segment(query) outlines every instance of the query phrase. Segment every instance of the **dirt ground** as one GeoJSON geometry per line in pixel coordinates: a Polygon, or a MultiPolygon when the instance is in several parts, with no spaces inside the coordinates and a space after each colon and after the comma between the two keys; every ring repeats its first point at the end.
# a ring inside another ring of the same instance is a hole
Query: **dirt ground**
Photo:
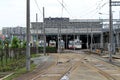
{"type": "Polygon", "coordinates": [[[13,80],[64,80],[61,78],[65,75],[69,78],[67,79],[63,79],[66,80],[120,80],[120,67],[118,67],[103,61],[103,60],[98,59],[91,55],[82,53],[63,53],[59,54],[58,53],[54,54],[50,54],[49,56],[52,56],[53,59],[49,59],[40,63],[38,67],[32,72],[25,74],[13,80]]]}

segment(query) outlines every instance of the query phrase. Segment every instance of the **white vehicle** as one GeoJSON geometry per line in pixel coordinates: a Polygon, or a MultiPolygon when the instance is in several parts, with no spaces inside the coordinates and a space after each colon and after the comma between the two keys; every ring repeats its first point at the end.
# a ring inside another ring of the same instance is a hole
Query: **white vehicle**
{"type": "MultiPolygon", "coordinates": [[[[39,43],[39,47],[44,47],[44,40],[40,40],[39,43]]],[[[46,46],[48,46],[48,43],[46,43],[46,46]]]]}
{"type": "Polygon", "coordinates": [[[65,42],[62,40],[60,40],[60,45],[61,49],[65,49],[65,42]]]}
{"type": "Polygon", "coordinates": [[[56,41],[52,40],[49,41],[49,46],[52,47],[56,47],[56,41]]]}
{"type": "Polygon", "coordinates": [[[77,49],[81,49],[82,47],[82,41],[78,39],[74,40],[74,48],[77,49]]]}
{"type": "Polygon", "coordinates": [[[70,48],[68,49],[75,49],[73,48],[77,49],[81,49],[82,47],[82,41],[78,39],[73,40],[75,41],[69,41],[68,47],[70,48]]]}
{"type": "Polygon", "coordinates": [[[69,41],[68,47],[69,49],[73,49],[74,47],[74,42],[73,41],[69,41]]]}

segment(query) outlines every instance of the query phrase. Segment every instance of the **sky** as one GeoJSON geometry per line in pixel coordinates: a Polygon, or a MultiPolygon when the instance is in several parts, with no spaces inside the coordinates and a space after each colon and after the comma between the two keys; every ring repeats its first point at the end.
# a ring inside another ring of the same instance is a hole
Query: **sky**
{"type": "MultiPolygon", "coordinates": [[[[69,17],[71,19],[90,19],[109,18],[108,13],[109,15],[109,0],[63,0],[64,8],[61,5],[62,0],[30,0],[30,16],[31,22],[35,22],[36,18],[36,13],[38,13],[38,20],[41,21],[42,21],[42,8],[45,7],[45,17],[69,17]],[[101,13],[102,13],[102,15],[98,14],[101,13]]],[[[2,29],[2,27],[12,27],[21,26],[25,27],[26,25],[26,0],[0,0],[0,29],[2,29]]],[[[120,7],[113,7],[113,17],[115,18],[119,18],[120,8],[120,7]]],[[[120,0],[116,0],[118,1],[120,0]]]]}

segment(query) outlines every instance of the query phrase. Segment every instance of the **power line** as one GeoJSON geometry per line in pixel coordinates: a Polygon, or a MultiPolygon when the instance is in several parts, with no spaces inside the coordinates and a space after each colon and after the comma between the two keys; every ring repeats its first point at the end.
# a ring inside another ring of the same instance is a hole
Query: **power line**
{"type": "MultiPolygon", "coordinates": [[[[106,4],[108,4],[108,1],[102,4],[103,0],[100,1],[96,8],[93,6],[96,9],[90,10],[89,9],[85,11],[88,11],[88,12],[86,12],[86,13],[80,16],[85,16],[88,15],[89,13],[94,13],[94,14],[97,14],[100,11],[100,9],[102,9],[106,4]],[[102,5],[101,4],[102,4],[102,5]],[[89,10],[89,11],[88,10],[89,10]],[[95,12],[95,13],[94,12],[95,12]]],[[[96,3],[97,4],[97,3],[96,3]]],[[[93,16],[93,15],[92,16],[93,16]]]]}
{"type": "Polygon", "coordinates": [[[108,4],[108,2],[106,2],[100,6],[99,9],[102,9],[104,6],[108,4]]]}
{"type": "Polygon", "coordinates": [[[102,4],[103,0],[100,0],[96,8],[99,9],[101,4],[102,4]]]}
{"type": "Polygon", "coordinates": [[[37,7],[41,14],[43,14],[40,8],[39,7],[38,2],[37,4],[37,0],[34,0],[37,7]]]}
{"type": "Polygon", "coordinates": [[[89,14],[90,13],[96,12],[97,11],[98,13],[99,7],[100,4],[96,4],[99,2],[96,3],[84,11],[81,12],[83,12],[88,11],[84,14],[80,16],[85,16],[89,14]],[[94,6],[96,6],[97,5],[96,9],[94,6]],[[91,10],[90,11],[90,9],[91,9],[91,10]]]}
{"type": "Polygon", "coordinates": [[[69,11],[68,11],[64,4],[66,3],[62,1],[61,3],[59,0],[57,0],[60,4],[66,11],[71,17],[71,15],[69,11]]]}
{"type": "Polygon", "coordinates": [[[96,13],[100,10],[96,9],[94,9],[80,16],[83,16],[90,15],[90,13],[94,13],[95,12],[96,13]]]}

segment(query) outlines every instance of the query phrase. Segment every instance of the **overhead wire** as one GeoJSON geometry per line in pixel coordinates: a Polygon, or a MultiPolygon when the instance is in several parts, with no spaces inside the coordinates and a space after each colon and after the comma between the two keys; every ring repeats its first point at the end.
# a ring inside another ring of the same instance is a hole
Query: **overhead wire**
{"type": "Polygon", "coordinates": [[[34,0],[35,3],[37,8],[40,13],[41,14],[39,18],[42,19],[43,15],[42,17],[43,12],[41,10],[38,4],[37,0],[34,0]]]}
{"type": "Polygon", "coordinates": [[[98,8],[101,9],[106,5],[108,4],[108,1],[104,3],[98,8]]]}
{"type": "MultiPolygon", "coordinates": [[[[99,4],[96,3],[97,4],[97,7],[94,9],[93,10],[87,12],[87,13],[83,14],[82,16],[90,15],[89,13],[94,13],[94,15],[100,12],[99,12],[105,5],[108,4],[108,1],[102,4],[103,0],[100,0],[99,4]],[[102,4],[102,5],[101,4],[102,4]],[[95,12],[95,13],[94,12],[95,12]]],[[[92,14],[91,16],[93,16],[92,14]]]]}
{"type": "Polygon", "coordinates": [[[65,5],[66,5],[65,2],[62,1],[61,3],[59,0],[57,0],[62,7],[64,8],[67,13],[71,16],[70,12],[68,10],[65,5]]]}
{"type": "Polygon", "coordinates": [[[95,4],[84,11],[82,12],[88,11],[84,14],[80,16],[85,16],[89,14],[89,13],[93,13],[97,11],[96,10],[100,9],[98,8],[99,6],[98,2],[96,3],[95,4]],[[97,5],[97,7],[93,7],[96,6],[97,5]],[[90,9],[91,9],[91,10],[90,11],[90,9]]]}
{"type": "Polygon", "coordinates": [[[34,0],[37,7],[40,13],[43,14],[38,4],[37,0],[34,0]]]}

